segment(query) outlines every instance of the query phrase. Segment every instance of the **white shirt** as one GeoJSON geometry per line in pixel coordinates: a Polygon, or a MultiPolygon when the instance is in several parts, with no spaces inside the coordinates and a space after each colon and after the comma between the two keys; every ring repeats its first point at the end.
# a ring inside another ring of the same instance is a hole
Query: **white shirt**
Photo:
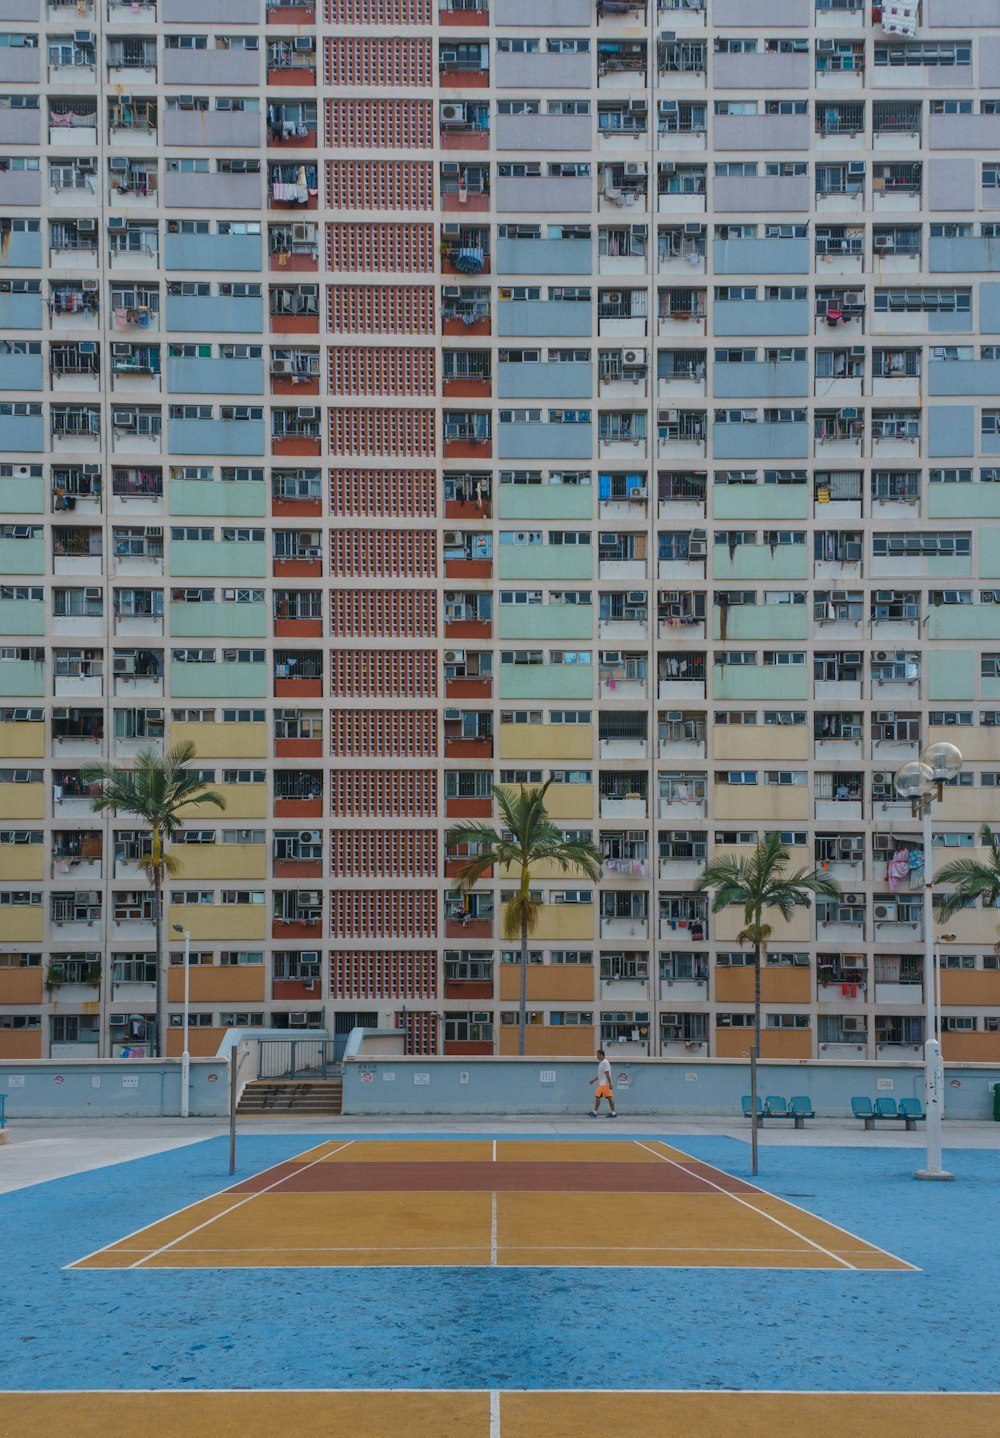
{"type": "Polygon", "coordinates": [[[598,1071],[598,1082],[597,1087],[607,1086],[608,1088],[612,1088],[611,1066],[609,1061],[605,1058],[599,1062],[598,1071]]]}

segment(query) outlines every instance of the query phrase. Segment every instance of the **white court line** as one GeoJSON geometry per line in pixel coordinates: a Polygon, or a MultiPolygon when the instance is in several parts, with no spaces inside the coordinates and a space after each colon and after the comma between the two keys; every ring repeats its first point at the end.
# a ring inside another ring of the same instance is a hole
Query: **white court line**
{"type": "Polygon", "coordinates": [[[491,1225],[490,1258],[491,1266],[497,1266],[498,1257],[497,1254],[497,1233],[498,1225],[497,1202],[497,1195],[494,1191],[491,1195],[491,1225]]]}
{"type": "MultiPolygon", "coordinates": [[[[118,1248],[127,1243],[128,1239],[146,1232],[161,1223],[199,1206],[209,1199],[221,1196],[236,1189],[243,1180],[216,1192],[205,1196],[166,1215],[124,1235],[122,1239],[106,1244],[63,1267],[63,1271],[75,1268],[100,1254],[118,1248]]],[[[265,1174],[288,1163],[295,1162],[302,1154],[298,1154],[277,1164],[273,1164],[261,1172],[265,1174]]],[[[328,1150],[335,1141],[329,1141],[320,1146],[328,1150]]],[[[302,1150],[304,1154],[317,1146],[312,1144],[311,1149],[302,1150]]]]}
{"type": "MultiPolygon", "coordinates": [[[[137,1268],[178,1244],[188,1237],[206,1228],[219,1219],[230,1214],[254,1199],[278,1187],[289,1179],[290,1175],[286,1173],[279,1179],[264,1188],[248,1194],[220,1213],[215,1215],[129,1265],[129,1269],[137,1268]]],[[[321,1163],[352,1144],[355,1140],[348,1140],[330,1153],[326,1153],[309,1163],[300,1166],[299,1171],[304,1172],[321,1163]]]]}
{"type": "Polygon", "coordinates": [[[497,1140],[494,1138],[492,1141],[492,1160],[494,1163],[497,1162],[497,1140]]]}
{"type": "MultiPolygon", "coordinates": [[[[738,1195],[730,1192],[703,1175],[695,1175],[713,1188],[719,1193],[734,1200],[754,1213],[761,1214],[771,1222],[799,1239],[850,1271],[857,1271],[855,1266],[815,1241],[774,1217],[756,1208],[738,1195]]],[[[636,1140],[637,1145],[679,1170],[684,1171],[684,1166],[636,1140]]],[[[758,1189],[762,1196],[771,1196],[758,1189]]]]}
{"type": "MultiPolygon", "coordinates": [[[[800,1205],[776,1194],[772,1194],[751,1183],[750,1187],[763,1196],[775,1198],[789,1208],[806,1216],[823,1223],[828,1227],[863,1245],[865,1249],[872,1250],[905,1265],[911,1272],[921,1272],[919,1267],[909,1263],[890,1251],[858,1236],[840,1225],[811,1213],[800,1205]]],[[[705,1161],[696,1159],[693,1154],[688,1156],[701,1164],[705,1161]]]]}
{"type": "Polygon", "coordinates": [[[490,1438],[500,1438],[501,1431],[500,1424],[500,1393],[494,1389],[489,1395],[490,1409],[490,1438]]]}

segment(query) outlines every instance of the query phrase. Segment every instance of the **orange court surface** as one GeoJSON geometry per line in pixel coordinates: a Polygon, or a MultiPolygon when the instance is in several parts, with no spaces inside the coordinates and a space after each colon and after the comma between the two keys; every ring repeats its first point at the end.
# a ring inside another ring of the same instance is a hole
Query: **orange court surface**
{"type": "Polygon", "coordinates": [[[477,1267],[694,1267],[704,1269],[797,1269],[915,1271],[913,1264],[660,1140],[402,1140],[327,1141],[69,1264],[74,1269],[165,1269],[472,1266],[477,1267]],[[599,1204],[614,1212],[613,1226],[599,1220],[599,1204]]]}

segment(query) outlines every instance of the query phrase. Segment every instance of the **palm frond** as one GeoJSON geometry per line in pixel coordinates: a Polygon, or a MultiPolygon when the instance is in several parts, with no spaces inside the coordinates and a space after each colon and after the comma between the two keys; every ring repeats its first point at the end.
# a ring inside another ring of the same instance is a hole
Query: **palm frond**
{"type": "Polygon", "coordinates": [[[543,904],[542,900],[531,896],[519,894],[504,904],[502,922],[503,937],[509,942],[520,941],[524,930],[530,935],[536,931],[543,904]]]}

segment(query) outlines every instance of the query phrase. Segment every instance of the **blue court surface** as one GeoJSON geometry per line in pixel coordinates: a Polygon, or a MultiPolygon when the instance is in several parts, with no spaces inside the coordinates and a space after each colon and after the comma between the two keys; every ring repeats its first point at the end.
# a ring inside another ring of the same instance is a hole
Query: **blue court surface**
{"type": "MultiPolygon", "coordinates": [[[[910,1149],[785,1146],[762,1149],[760,1188],[905,1260],[914,1270],[880,1271],[587,1267],[357,1267],[69,1269],[68,1265],[231,1186],[226,1140],[214,1140],[0,1195],[3,1247],[3,1390],[490,1390],[780,1390],[804,1393],[997,1393],[1000,1384],[1000,1155],[963,1149],[946,1155],[955,1184],[921,1184],[911,1178],[917,1155],[910,1149]]],[[[327,1135],[241,1136],[236,1183],[316,1147],[327,1135]]],[[[739,1179],[749,1179],[749,1146],[728,1138],[649,1135],[739,1179]]],[[[628,1238],[619,1229],[617,1195],[598,1186],[588,1196],[595,1230],[611,1246],[628,1238]]],[[[0,1433],[30,1431],[5,1428],[0,1393],[0,1433]]],[[[635,1143],[621,1134],[605,1143],[635,1143]]]]}

